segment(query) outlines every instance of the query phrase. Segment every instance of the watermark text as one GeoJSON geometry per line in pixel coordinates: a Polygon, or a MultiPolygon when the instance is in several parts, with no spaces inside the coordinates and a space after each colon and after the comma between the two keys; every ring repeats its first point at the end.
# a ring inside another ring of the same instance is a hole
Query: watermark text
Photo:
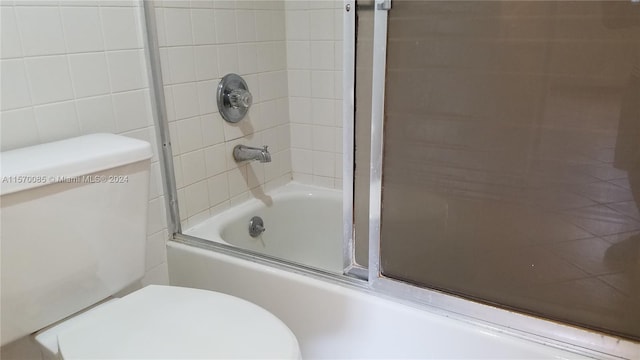
{"type": "Polygon", "coordinates": [[[89,184],[98,183],[128,183],[129,179],[127,175],[94,175],[72,176],[56,176],[34,175],[13,175],[9,176],[2,176],[2,183],[25,184],[39,184],[62,183],[76,183],[80,184],[91,183],[89,184]]]}

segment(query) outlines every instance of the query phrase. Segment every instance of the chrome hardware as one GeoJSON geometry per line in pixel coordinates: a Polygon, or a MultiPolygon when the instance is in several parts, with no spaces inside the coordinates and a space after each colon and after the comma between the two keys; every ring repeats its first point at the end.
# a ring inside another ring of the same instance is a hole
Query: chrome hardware
{"type": "Polygon", "coordinates": [[[257,216],[253,216],[255,217],[252,217],[249,223],[249,232],[250,236],[255,238],[256,237],[260,236],[266,229],[264,227],[264,223],[262,218],[257,216]]]}
{"type": "Polygon", "coordinates": [[[387,11],[391,9],[391,0],[376,0],[376,9],[379,10],[387,11]]]}
{"type": "Polygon", "coordinates": [[[217,103],[220,114],[227,122],[236,123],[243,119],[251,106],[253,99],[246,83],[239,75],[231,73],[224,76],[218,85],[217,94],[217,103]]]}
{"type": "Polygon", "coordinates": [[[249,108],[252,104],[253,99],[251,94],[249,91],[242,89],[234,89],[229,93],[228,98],[229,96],[229,101],[233,108],[249,108]]]}
{"type": "Polygon", "coordinates": [[[233,155],[234,159],[238,162],[248,160],[257,160],[262,163],[271,162],[271,156],[266,145],[262,148],[251,147],[243,145],[236,145],[233,151],[233,155]]]}
{"type": "Polygon", "coordinates": [[[349,12],[351,9],[351,4],[346,4],[345,7],[346,12],[349,12]]]}

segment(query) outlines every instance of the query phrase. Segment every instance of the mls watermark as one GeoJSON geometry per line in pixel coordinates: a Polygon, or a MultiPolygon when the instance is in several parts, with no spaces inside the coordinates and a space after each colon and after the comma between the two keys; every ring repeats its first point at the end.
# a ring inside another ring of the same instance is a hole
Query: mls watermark
{"type": "Polygon", "coordinates": [[[94,175],[72,176],[48,176],[26,175],[14,175],[10,176],[2,176],[2,183],[29,184],[40,184],[63,183],[76,183],[81,184],[88,183],[92,184],[99,183],[128,183],[129,179],[128,175],[94,175]]]}

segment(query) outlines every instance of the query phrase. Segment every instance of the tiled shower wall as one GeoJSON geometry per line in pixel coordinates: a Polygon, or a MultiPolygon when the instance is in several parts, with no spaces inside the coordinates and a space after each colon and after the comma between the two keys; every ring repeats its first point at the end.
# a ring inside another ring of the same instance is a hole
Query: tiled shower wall
{"type": "Polygon", "coordinates": [[[182,224],[186,228],[237,203],[253,197],[260,198],[266,191],[284,184],[293,178],[297,181],[329,187],[341,187],[342,159],[341,97],[342,87],[342,25],[341,2],[323,1],[156,1],[156,15],[164,83],[182,224]],[[215,98],[216,88],[221,78],[228,73],[238,73],[245,78],[254,97],[254,103],[247,118],[236,124],[227,123],[219,115],[215,98]],[[272,163],[245,162],[237,164],[232,156],[233,147],[238,144],[256,146],[269,145],[272,156],[272,163]]]}
{"type": "Polygon", "coordinates": [[[1,106],[0,126],[2,151],[98,132],[115,133],[152,142],[154,153],[152,161],[147,244],[146,273],[143,284],[168,282],[167,276],[165,243],[168,238],[164,202],[147,81],[147,76],[138,2],[132,1],[1,1],[1,49],[0,53],[1,87],[1,106]]]}
{"type": "Polygon", "coordinates": [[[181,218],[183,227],[199,222],[237,202],[253,197],[260,197],[266,190],[287,183],[291,178],[284,5],[282,1],[165,1],[156,3],[156,15],[161,55],[163,77],[172,144],[181,218]],[[216,88],[221,78],[228,73],[238,73],[244,77],[255,100],[246,119],[236,124],[227,123],[219,115],[216,102],[216,88]],[[236,163],[232,156],[233,147],[238,144],[257,146],[268,145],[273,161],[269,163],[248,162],[236,163]]]}
{"type": "Polygon", "coordinates": [[[341,189],[342,184],[342,106],[343,6],[343,1],[286,1],[286,26],[289,105],[291,124],[291,147],[293,178],[300,182],[341,189]]]}

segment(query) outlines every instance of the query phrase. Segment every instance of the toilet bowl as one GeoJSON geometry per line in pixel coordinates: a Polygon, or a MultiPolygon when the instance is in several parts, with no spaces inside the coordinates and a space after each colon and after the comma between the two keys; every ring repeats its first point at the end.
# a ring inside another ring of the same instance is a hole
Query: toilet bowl
{"type": "Polygon", "coordinates": [[[254,304],[232,296],[206,290],[179,287],[150,285],[119,299],[111,301],[35,335],[35,339],[43,348],[45,354],[50,358],[75,359],[223,359],[300,359],[300,354],[296,337],[283,322],[269,312],[254,304]]]}

